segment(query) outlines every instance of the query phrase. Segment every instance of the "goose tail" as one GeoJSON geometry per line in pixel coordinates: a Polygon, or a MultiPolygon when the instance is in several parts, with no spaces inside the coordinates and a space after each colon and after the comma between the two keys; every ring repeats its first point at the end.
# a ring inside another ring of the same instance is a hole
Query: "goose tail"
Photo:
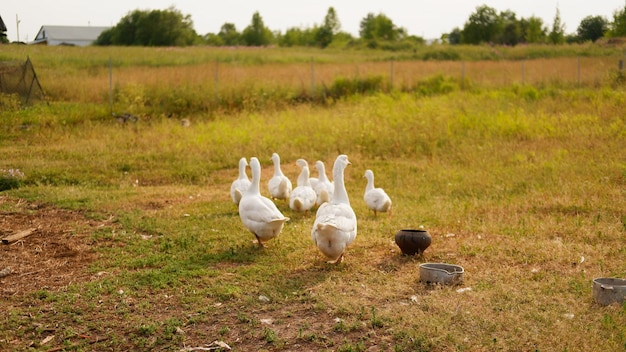
{"type": "Polygon", "coordinates": [[[303,211],[304,205],[302,200],[298,197],[296,197],[293,201],[292,208],[296,211],[303,211]]]}
{"type": "Polygon", "coordinates": [[[236,205],[238,205],[240,202],[243,195],[241,191],[238,188],[234,190],[234,200],[236,205]]]}
{"type": "Polygon", "coordinates": [[[289,188],[288,181],[285,179],[284,179],[280,182],[279,187],[279,192],[282,194],[286,195],[286,198],[289,198],[291,191],[289,188]]]}
{"type": "Polygon", "coordinates": [[[334,225],[326,223],[318,223],[316,228],[318,233],[321,237],[326,237],[331,236],[337,231],[337,227],[334,225]]]}

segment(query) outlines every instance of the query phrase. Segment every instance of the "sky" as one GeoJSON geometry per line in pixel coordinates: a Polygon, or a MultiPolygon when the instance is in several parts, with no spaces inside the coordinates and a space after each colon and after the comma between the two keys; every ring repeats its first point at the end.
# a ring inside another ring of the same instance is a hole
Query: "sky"
{"type": "Polygon", "coordinates": [[[461,28],[478,6],[486,5],[500,11],[512,10],[518,18],[539,17],[549,29],[552,25],[558,8],[566,33],[575,33],[581,20],[588,16],[604,16],[611,22],[615,11],[624,8],[626,0],[560,0],[500,0],[496,1],[452,0],[392,0],[382,1],[364,0],[316,1],[278,0],[226,0],[220,1],[194,0],[113,0],[97,1],[75,0],[2,0],[0,14],[6,26],[9,41],[33,41],[42,25],[114,26],[125,16],[135,10],[164,10],[172,6],[185,15],[190,15],[197,34],[218,33],[224,23],[233,23],[239,32],[249,25],[255,12],[259,13],[266,27],[273,31],[280,31],[284,33],[286,29],[295,27],[308,28],[321,24],[329,8],[334,7],[341,24],[341,30],[358,37],[360,21],[369,14],[383,14],[392,20],[394,24],[407,30],[408,34],[435,40],[456,27],[461,28]]]}

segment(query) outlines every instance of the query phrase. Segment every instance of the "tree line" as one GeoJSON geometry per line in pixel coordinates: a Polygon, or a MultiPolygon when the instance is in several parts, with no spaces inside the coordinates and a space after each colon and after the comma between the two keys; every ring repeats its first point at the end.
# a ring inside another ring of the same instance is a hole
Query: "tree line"
{"type": "MultiPolygon", "coordinates": [[[[382,13],[369,13],[360,21],[359,38],[341,30],[341,24],[334,8],[330,7],[321,23],[308,28],[292,27],[283,32],[270,30],[265,24],[259,12],[253,14],[250,24],[240,32],[233,23],[227,22],[222,25],[219,32],[200,35],[194,30],[191,16],[183,14],[174,7],[163,10],[135,10],[125,16],[113,27],[103,32],[97,40],[95,45],[160,46],[182,46],[201,45],[224,46],[265,46],[274,45],[286,47],[300,46],[325,48],[331,46],[339,47],[356,46],[397,50],[427,43],[424,38],[407,34],[406,29],[399,27],[388,17],[382,13]]],[[[566,34],[558,7],[551,26],[547,26],[542,19],[534,16],[527,18],[518,18],[516,14],[509,10],[499,12],[491,7],[484,5],[477,7],[462,27],[456,27],[438,39],[439,43],[454,45],[462,44],[475,45],[479,44],[516,45],[526,43],[535,43],[558,44],[595,41],[604,37],[617,37],[626,36],[626,7],[616,10],[611,20],[601,16],[587,16],[580,22],[575,33],[566,34]]]]}
{"type": "Polygon", "coordinates": [[[561,20],[559,8],[556,9],[556,14],[550,27],[546,26],[541,18],[534,16],[518,19],[516,14],[510,10],[498,12],[493,8],[484,5],[478,7],[470,16],[463,28],[455,28],[449,33],[443,35],[442,40],[450,44],[477,44],[488,43],[513,46],[524,43],[529,44],[538,43],[561,44],[567,43],[594,42],[603,37],[618,37],[626,35],[626,8],[616,11],[612,22],[601,16],[588,16],[581,20],[576,32],[572,34],[566,34],[564,25],[561,20]]]}

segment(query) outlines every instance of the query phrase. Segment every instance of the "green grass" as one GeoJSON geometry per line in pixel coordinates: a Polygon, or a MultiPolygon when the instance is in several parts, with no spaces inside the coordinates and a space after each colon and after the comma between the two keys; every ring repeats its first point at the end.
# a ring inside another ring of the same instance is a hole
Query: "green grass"
{"type": "Polygon", "coordinates": [[[451,350],[620,350],[626,347],[626,306],[599,307],[592,302],[591,279],[601,276],[625,277],[626,201],[626,122],[623,112],[624,90],[605,86],[597,89],[517,86],[499,89],[449,89],[444,76],[425,82],[421,91],[346,97],[328,107],[303,104],[284,109],[250,110],[206,116],[194,114],[190,128],[166,117],[127,124],[89,116],[99,115],[98,107],[59,102],[15,112],[0,112],[0,169],[18,168],[25,174],[19,186],[2,192],[3,196],[18,197],[84,212],[92,219],[116,219],[89,235],[98,256],[89,271],[109,273],[90,282],[77,282],[63,290],[40,290],[8,299],[0,327],[0,349],[27,349],[29,341],[43,341],[51,326],[57,326],[54,346],[73,345],[77,333],[109,337],[105,341],[79,344],[76,349],[178,350],[221,340],[237,350],[323,350],[364,351],[377,344],[382,350],[446,351],[451,350]],[[327,265],[309,238],[313,217],[291,212],[285,202],[277,206],[291,218],[280,235],[263,250],[255,248],[227,193],[241,156],[258,156],[263,166],[263,186],[271,175],[270,153],[279,152],[285,173],[294,180],[297,174],[295,159],[324,160],[328,170],[338,153],[346,153],[352,163],[346,171],[346,185],[359,222],[359,235],[340,266],[327,265]],[[430,288],[419,282],[418,264],[425,261],[456,263],[466,268],[465,292],[459,294],[456,287],[430,288]],[[424,225],[434,240],[423,258],[404,257],[392,241],[398,229],[424,225]],[[395,203],[392,217],[372,215],[362,201],[365,168],[375,171],[377,186],[385,188],[395,203]]]}
{"type": "Polygon", "coordinates": [[[584,56],[588,57],[609,56],[621,53],[620,46],[600,45],[585,43],[559,46],[547,45],[522,45],[514,47],[503,47],[464,45],[455,46],[445,45],[426,45],[415,48],[411,47],[404,50],[389,51],[373,49],[356,48],[352,49],[278,48],[263,49],[245,47],[233,48],[211,47],[163,48],[135,47],[98,47],[80,48],[9,45],[4,47],[0,57],[0,61],[17,60],[24,60],[27,55],[32,59],[41,57],[41,61],[35,62],[35,66],[41,64],[70,72],[77,69],[89,68],[93,74],[99,67],[103,68],[111,61],[116,65],[157,67],[194,65],[199,63],[212,62],[236,63],[246,65],[255,65],[271,63],[289,63],[300,62],[309,63],[312,57],[320,63],[347,62],[386,61],[391,59],[400,60],[464,60],[468,61],[545,58],[584,56]],[[83,54],[89,52],[89,57],[83,54]]]}

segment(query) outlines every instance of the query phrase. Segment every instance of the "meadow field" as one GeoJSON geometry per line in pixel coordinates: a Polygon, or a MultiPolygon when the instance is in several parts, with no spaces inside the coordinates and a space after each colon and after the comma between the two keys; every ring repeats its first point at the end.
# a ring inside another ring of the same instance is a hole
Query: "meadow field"
{"type": "Polygon", "coordinates": [[[0,350],[71,351],[185,351],[204,350],[273,351],[626,351],[626,304],[600,305],[592,297],[593,278],[626,276],[626,81],[618,66],[622,49],[597,47],[463,48],[456,52],[441,47],[425,53],[339,52],[305,49],[179,48],[94,48],[2,46],[1,60],[32,60],[48,101],[21,108],[18,97],[4,96],[0,99],[0,235],[4,237],[28,229],[31,235],[0,246],[0,350]],[[242,224],[228,192],[240,157],[258,157],[262,165],[261,193],[266,196],[273,152],[280,154],[284,171],[294,183],[299,172],[295,160],[324,161],[328,171],[338,154],[346,154],[352,163],[345,172],[346,187],[358,220],[358,234],[341,265],[328,264],[309,237],[315,214],[294,213],[284,201],[276,204],[290,218],[280,235],[260,250],[242,224]],[[464,282],[458,286],[427,285],[419,280],[419,263],[444,262],[464,267],[464,282]],[[366,208],[363,198],[365,169],[374,170],[377,187],[383,187],[393,200],[393,214],[374,214],[366,208]],[[422,256],[404,256],[393,241],[400,229],[422,227],[432,235],[432,244],[422,256]]]}

